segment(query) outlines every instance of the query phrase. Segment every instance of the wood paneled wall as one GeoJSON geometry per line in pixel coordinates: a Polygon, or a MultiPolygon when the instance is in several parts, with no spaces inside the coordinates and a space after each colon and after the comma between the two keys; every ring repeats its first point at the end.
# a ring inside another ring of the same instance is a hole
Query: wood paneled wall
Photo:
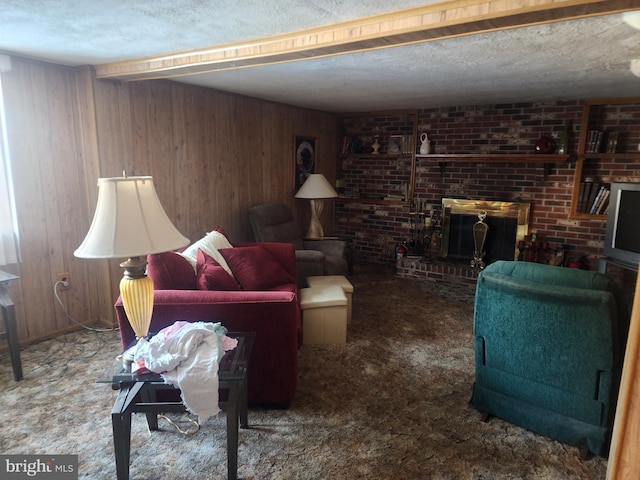
{"type": "MultiPolygon", "coordinates": [[[[317,137],[317,172],[325,173],[330,182],[335,180],[335,141],[338,121],[333,115],[167,81],[120,83],[96,80],[91,68],[75,69],[13,57],[11,71],[3,74],[10,152],[13,169],[20,239],[21,263],[3,267],[21,277],[9,289],[17,308],[20,341],[24,344],[77,328],[58,304],[52,291],[58,272],[71,272],[71,289],[59,293],[71,316],[80,323],[113,325],[113,307],[122,273],[117,261],[76,259],[73,254],[88,230],[95,207],[98,177],[120,176],[124,169],[128,175],[152,175],[162,204],[179,230],[193,241],[220,224],[235,242],[253,240],[247,217],[248,207],[270,201],[283,201],[291,206],[303,225],[308,215],[308,201],[293,199],[293,136],[298,135],[317,137]]],[[[330,208],[323,223],[332,232],[330,208]]]]}

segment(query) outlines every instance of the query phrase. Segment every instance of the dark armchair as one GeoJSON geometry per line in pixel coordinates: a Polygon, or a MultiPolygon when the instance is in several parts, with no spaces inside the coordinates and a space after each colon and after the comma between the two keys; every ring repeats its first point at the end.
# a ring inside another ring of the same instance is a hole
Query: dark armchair
{"type": "Polygon", "coordinates": [[[297,282],[299,287],[306,287],[306,277],[312,276],[333,275],[348,275],[347,245],[345,241],[328,239],[310,240],[304,240],[301,228],[294,219],[290,208],[285,204],[277,202],[255,206],[249,209],[248,215],[256,242],[281,242],[294,244],[296,257],[296,266],[297,282]]]}

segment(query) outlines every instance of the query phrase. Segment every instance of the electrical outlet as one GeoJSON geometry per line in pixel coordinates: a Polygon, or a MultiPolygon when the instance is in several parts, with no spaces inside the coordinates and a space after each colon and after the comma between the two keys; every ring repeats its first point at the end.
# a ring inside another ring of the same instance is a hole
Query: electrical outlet
{"type": "Polygon", "coordinates": [[[69,272],[62,272],[64,273],[59,273],[57,276],[57,281],[62,283],[58,283],[58,289],[61,290],[65,290],[70,289],[70,276],[69,272]]]}

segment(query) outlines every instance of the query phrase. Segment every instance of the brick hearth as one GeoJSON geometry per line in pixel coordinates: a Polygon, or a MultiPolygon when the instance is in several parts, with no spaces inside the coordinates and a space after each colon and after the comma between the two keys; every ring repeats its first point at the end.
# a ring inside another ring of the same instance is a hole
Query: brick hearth
{"type": "Polygon", "coordinates": [[[441,282],[464,285],[474,289],[476,284],[477,277],[480,271],[479,269],[470,267],[468,263],[464,262],[447,261],[416,258],[399,258],[396,263],[396,274],[401,277],[407,277],[424,279],[441,282]]]}

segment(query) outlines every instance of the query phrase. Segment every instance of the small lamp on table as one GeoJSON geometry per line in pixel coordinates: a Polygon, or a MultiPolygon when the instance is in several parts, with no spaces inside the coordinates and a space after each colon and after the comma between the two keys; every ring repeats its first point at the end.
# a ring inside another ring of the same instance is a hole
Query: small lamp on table
{"type": "Polygon", "coordinates": [[[311,204],[311,218],[307,238],[320,238],[324,236],[324,233],[320,218],[324,205],[324,199],[338,197],[338,195],[326,178],[321,174],[310,174],[294,197],[298,198],[309,199],[311,204]]]}

